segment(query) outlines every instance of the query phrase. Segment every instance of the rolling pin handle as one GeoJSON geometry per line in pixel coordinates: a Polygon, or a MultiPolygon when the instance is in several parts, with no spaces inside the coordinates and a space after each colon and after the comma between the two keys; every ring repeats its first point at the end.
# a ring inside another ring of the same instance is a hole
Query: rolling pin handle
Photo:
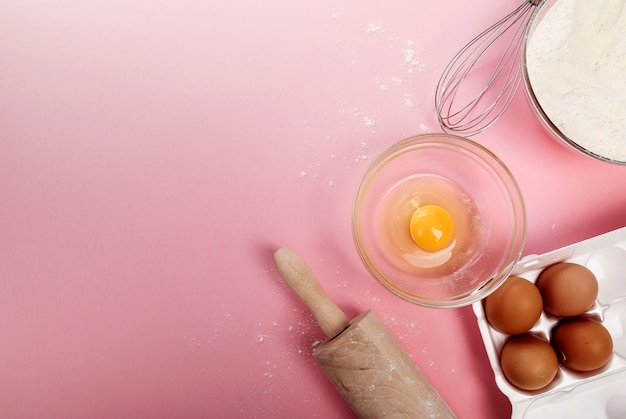
{"type": "Polygon", "coordinates": [[[319,325],[328,338],[332,338],[338,335],[350,325],[349,320],[343,311],[336,305],[330,299],[322,288],[314,274],[307,264],[295,253],[286,247],[282,247],[274,253],[274,259],[280,273],[285,282],[289,287],[302,301],[309,309],[316,319],[319,325]]]}

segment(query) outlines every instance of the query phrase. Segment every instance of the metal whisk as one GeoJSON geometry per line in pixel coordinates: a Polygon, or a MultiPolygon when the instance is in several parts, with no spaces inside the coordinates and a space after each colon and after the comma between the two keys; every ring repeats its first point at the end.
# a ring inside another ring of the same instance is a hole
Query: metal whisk
{"type": "Polygon", "coordinates": [[[444,130],[468,136],[477,134],[492,125],[505,111],[513,99],[521,80],[520,52],[525,31],[533,9],[542,0],[525,0],[521,5],[496,23],[485,30],[459,51],[444,70],[436,89],[435,104],[439,122],[444,130]]]}

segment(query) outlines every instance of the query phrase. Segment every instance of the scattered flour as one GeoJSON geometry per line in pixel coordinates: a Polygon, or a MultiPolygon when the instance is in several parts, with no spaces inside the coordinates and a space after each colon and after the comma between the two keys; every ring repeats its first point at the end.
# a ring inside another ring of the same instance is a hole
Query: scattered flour
{"type": "Polygon", "coordinates": [[[526,56],[529,79],[539,103],[546,114],[562,133],[581,146],[598,155],[626,162],[626,0],[557,0],[537,26],[528,43],[526,56]]]}
{"type": "Polygon", "coordinates": [[[384,33],[385,31],[384,27],[382,25],[375,23],[369,23],[366,28],[366,32],[371,34],[376,33],[384,33]]]}
{"type": "Polygon", "coordinates": [[[401,85],[402,83],[402,79],[398,77],[392,77],[389,82],[381,84],[379,88],[381,92],[387,91],[390,87],[396,87],[401,85]]]}
{"type": "Polygon", "coordinates": [[[416,103],[414,98],[410,95],[407,93],[404,94],[404,99],[406,107],[409,108],[414,108],[416,103]]]}
{"type": "Polygon", "coordinates": [[[366,116],[364,117],[363,118],[363,124],[365,127],[372,128],[376,126],[376,121],[371,118],[366,116]]]}
{"type": "Polygon", "coordinates": [[[413,73],[416,71],[421,72],[425,70],[426,66],[416,58],[416,54],[415,45],[413,41],[407,41],[407,47],[404,52],[404,59],[405,63],[409,66],[408,72],[413,73]]]}

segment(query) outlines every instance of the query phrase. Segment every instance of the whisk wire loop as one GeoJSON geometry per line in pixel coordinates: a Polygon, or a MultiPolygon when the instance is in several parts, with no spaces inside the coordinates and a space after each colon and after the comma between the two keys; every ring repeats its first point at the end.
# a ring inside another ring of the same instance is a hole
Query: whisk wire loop
{"type": "Polygon", "coordinates": [[[439,122],[444,130],[470,136],[481,132],[493,124],[505,111],[511,103],[520,84],[521,76],[520,55],[524,33],[533,8],[540,0],[526,0],[514,10],[486,29],[473,39],[456,54],[444,70],[437,86],[435,98],[435,104],[439,122]],[[502,46],[502,52],[495,48],[502,46]],[[491,70],[484,69],[491,65],[491,70]]]}

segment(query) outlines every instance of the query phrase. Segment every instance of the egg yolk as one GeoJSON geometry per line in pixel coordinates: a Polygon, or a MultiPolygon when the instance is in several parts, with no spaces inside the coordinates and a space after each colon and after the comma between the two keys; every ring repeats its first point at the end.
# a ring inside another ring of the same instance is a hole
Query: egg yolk
{"type": "Polygon", "coordinates": [[[420,248],[429,251],[434,251],[441,250],[449,246],[454,238],[455,231],[454,220],[448,211],[438,205],[426,205],[418,208],[412,216],[410,222],[410,233],[413,240],[420,248]]]}

